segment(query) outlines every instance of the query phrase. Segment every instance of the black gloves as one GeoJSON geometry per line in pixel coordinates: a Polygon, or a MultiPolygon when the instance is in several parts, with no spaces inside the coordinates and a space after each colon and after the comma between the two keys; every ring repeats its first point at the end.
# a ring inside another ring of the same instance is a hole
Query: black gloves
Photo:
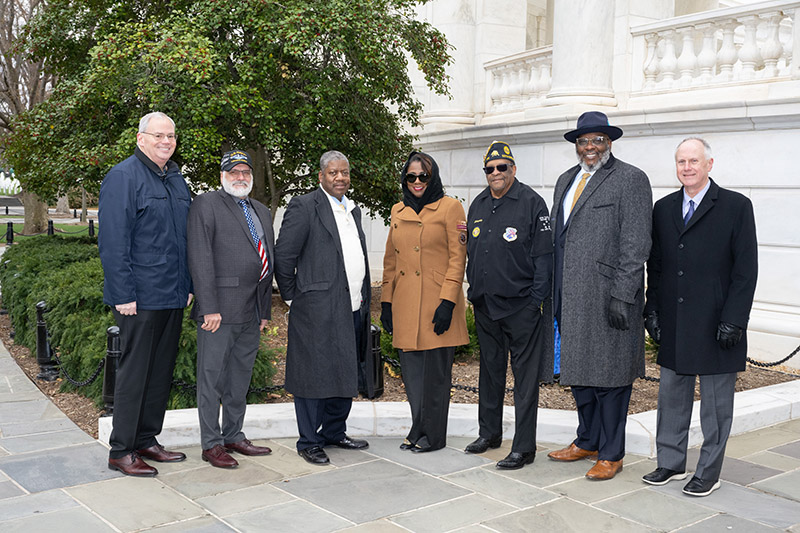
{"type": "Polygon", "coordinates": [[[612,297],[611,298],[608,313],[608,320],[610,327],[620,330],[627,330],[629,327],[629,316],[632,305],[612,297]]]}
{"type": "Polygon", "coordinates": [[[434,332],[438,335],[445,333],[449,328],[451,323],[453,310],[455,306],[455,303],[443,299],[434,314],[432,322],[434,325],[434,332]]]}
{"type": "Polygon", "coordinates": [[[725,322],[720,322],[717,329],[716,339],[722,349],[732,349],[741,339],[743,332],[742,328],[738,326],[725,322]]]}
{"type": "Polygon", "coordinates": [[[381,302],[381,309],[380,322],[383,327],[384,331],[390,335],[393,333],[392,310],[392,304],[389,302],[381,302]]]}
{"type": "Polygon", "coordinates": [[[657,311],[652,311],[645,316],[644,322],[645,328],[652,339],[656,344],[660,344],[661,333],[658,315],[657,311]]]}

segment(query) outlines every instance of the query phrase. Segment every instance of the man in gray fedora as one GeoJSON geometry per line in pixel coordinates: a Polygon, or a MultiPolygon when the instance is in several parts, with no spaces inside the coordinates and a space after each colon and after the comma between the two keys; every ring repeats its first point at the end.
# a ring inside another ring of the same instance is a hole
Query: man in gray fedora
{"type": "Polygon", "coordinates": [[[578,412],[577,438],[566,448],[551,453],[547,456],[556,461],[574,461],[588,457],[597,457],[597,462],[585,475],[592,480],[612,479],[621,469],[625,448],[625,427],[633,380],[644,375],[644,331],[641,320],[644,301],[644,265],[650,249],[652,200],[649,179],[643,171],[614,157],[611,152],[612,143],[623,135],[622,129],[610,125],[605,113],[587,112],[579,117],[576,129],[565,134],[565,139],[575,145],[578,164],[562,174],[556,182],[551,217],[554,239],[554,269],[553,308],[556,338],[560,343],[560,384],[571,386],[578,412]]]}

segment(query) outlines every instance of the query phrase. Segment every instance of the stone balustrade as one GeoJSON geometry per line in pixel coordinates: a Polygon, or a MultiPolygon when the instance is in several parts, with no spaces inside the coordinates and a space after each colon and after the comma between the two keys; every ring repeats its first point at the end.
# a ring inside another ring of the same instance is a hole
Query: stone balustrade
{"type": "Polygon", "coordinates": [[[490,113],[512,112],[539,105],[546,96],[551,86],[552,46],[547,46],[504,57],[484,64],[487,77],[487,106],[490,113]]]}
{"type": "Polygon", "coordinates": [[[631,28],[634,53],[632,92],[641,94],[727,84],[770,82],[786,79],[799,79],[797,43],[800,43],[800,1],[774,0],[750,5],[715,10],[668,19],[631,28]]]}

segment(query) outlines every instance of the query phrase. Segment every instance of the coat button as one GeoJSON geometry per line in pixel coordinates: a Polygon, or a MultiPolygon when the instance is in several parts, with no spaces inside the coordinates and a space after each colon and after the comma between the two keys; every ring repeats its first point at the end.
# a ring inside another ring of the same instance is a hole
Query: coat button
{"type": "Polygon", "coordinates": [[[683,249],[684,248],[684,244],[682,243],[678,245],[679,250],[680,249],[683,249]]]}
{"type": "Polygon", "coordinates": [[[681,297],[678,298],[678,303],[683,303],[684,301],[685,300],[681,297]]]}
{"type": "Polygon", "coordinates": [[[400,275],[405,275],[404,271],[401,270],[400,273],[400,275]]]}
{"type": "Polygon", "coordinates": [[[415,246],[414,249],[415,251],[419,252],[419,250],[420,250],[418,246],[415,246]]]}
{"type": "Polygon", "coordinates": [[[684,273],[681,269],[679,272],[678,270],[678,275],[679,277],[684,275],[684,273]]]}
{"type": "Polygon", "coordinates": [[[422,222],[419,222],[418,225],[420,227],[423,225],[422,222]]]}
{"type": "Polygon", "coordinates": [[[416,275],[419,276],[420,276],[420,271],[416,271],[416,275]]]}
{"type": "Polygon", "coordinates": [[[398,249],[395,249],[396,254],[397,253],[400,253],[398,249]]]}
{"type": "Polygon", "coordinates": [[[394,228],[397,228],[398,227],[396,223],[394,224],[394,228]]]}

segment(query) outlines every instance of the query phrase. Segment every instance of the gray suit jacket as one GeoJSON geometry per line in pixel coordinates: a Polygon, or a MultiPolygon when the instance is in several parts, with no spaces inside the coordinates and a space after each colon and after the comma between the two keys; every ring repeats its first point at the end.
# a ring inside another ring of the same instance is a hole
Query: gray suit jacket
{"type": "Polygon", "coordinates": [[[358,356],[368,350],[370,283],[365,236],[362,229],[360,208],[356,207],[352,213],[357,226],[364,258],[366,273],[363,281],[361,315],[362,341],[360,346],[356,346],[353,314],[340,238],[327,194],[320,188],[311,193],[293,198],[286,209],[275,251],[276,278],[283,300],[292,301],[289,315],[286,372],[286,390],[297,396],[308,398],[353,397],[358,394],[358,356]]]}
{"type": "Polygon", "coordinates": [[[251,204],[264,229],[264,240],[270,265],[268,275],[260,283],[261,260],[250,232],[242,209],[233,197],[221,189],[198,196],[193,202],[188,215],[187,232],[187,250],[189,267],[194,287],[195,301],[190,318],[200,321],[205,314],[221,313],[224,324],[243,323],[250,321],[256,311],[261,319],[270,319],[272,277],[274,252],[273,247],[274,237],[269,209],[259,202],[251,199],[251,204]]]}
{"type": "Polygon", "coordinates": [[[576,166],[566,171],[557,180],[551,217],[555,245],[554,304],[561,306],[561,383],[566,385],[608,387],[626,386],[644,374],[644,330],[641,320],[644,301],[644,265],[651,247],[652,195],[649,180],[644,172],[611,156],[610,160],[592,176],[565,225],[562,208],[564,196],[580,167],[576,166]],[[632,305],[629,317],[630,329],[623,331],[610,327],[608,321],[608,306],[612,296],[632,305]]]}

